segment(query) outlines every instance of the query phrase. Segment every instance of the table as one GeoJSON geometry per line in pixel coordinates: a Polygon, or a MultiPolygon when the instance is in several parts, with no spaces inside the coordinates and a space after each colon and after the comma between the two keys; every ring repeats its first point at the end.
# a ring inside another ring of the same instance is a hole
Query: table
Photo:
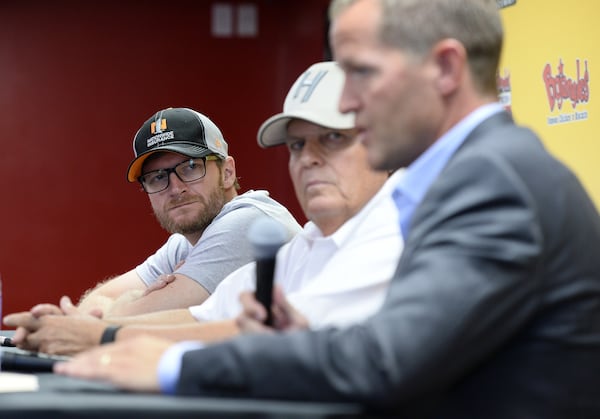
{"type": "Polygon", "coordinates": [[[133,393],[122,391],[108,384],[56,375],[51,373],[38,373],[40,388],[37,392],[0,393],[0,417],[45,418],[109,418],[113,419],[125,417],[164,418],[279,418],[302,419],[348,418],[363,419],[368,417],[358,405],[346,404],[253,400],[191,397],[178,397],[162,395],[133,393]]]}
{"type": "MultiPolygon", "coordinates": [[[[373,417],[381,418],[381,415],[372,416],[366,413],[362,407],[356,404],[334,403],[299,402],[222,398],[184,397],[126,392],[106,383],[96,381],[79,379],[47,373],[35,373],[39,383],[39,391],[27,392],[0,393],[0,418],[10,418],[15,417],[48,419],[59,418],[108,418],[112,419],[137,417],[178,419],[179,418],[230,418],[241,419],[248,418],[257,419],[261,418],[310,419],[367,419],[373,417]]],[[[2,330],[1,335],[11,337],[14,331],[2,330]]]]}

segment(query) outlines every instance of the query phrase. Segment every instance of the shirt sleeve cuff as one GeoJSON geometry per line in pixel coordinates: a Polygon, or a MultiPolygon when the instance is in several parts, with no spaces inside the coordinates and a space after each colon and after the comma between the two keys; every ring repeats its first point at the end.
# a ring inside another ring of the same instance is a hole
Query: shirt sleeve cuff
{"type": "Polygon", "coordinates": [[[158,366],[158,377],[161,393],[173,395],[176,393],[176,387],[181,369],[182,358],[184,353],[191,350],[202,349],[205,345],[198,341],[184,341],[173,345],[167,349],[160,359],[158,366]]]}

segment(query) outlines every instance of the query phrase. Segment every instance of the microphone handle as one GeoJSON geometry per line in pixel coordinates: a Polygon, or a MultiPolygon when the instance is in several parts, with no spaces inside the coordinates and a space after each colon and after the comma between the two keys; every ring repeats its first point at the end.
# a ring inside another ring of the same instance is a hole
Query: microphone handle
{"type": "Polygon", "coordinates": [[[275,263],[275,257],[270,258],[260,259],[256,259],[256,289],[255,294],[256,298],[265,308],[267,312],[267,317],[265,321],[265,325],[272,326],[273,322],[272,312],[271,308],[272,304],[273,287],[275,263]]]}
{"type": "Polygon", "coordinates": [[[53,365],[59,360],[56,358],[39,356],[17,353],[6,351],[2,351],[0,357],[1,369],[4,371],[27,372],[31,373],[38,372],[53,372],[53,365]]]}

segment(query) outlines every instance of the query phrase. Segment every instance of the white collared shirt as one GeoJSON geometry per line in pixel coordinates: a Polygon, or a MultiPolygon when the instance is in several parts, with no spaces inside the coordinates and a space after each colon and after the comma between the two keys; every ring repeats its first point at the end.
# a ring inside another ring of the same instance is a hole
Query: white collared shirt
{"type": "MultiPolygon", "coordinates": [[[[403,247],[403,243],[399,228],[397,210],[390,193],[403,173],[398,171],[389,179],[375,196],[353,217],[345,223],[332,235],[325,237],[314,223],[308,222],[301,231],[277,253],[275,280],[283,289],[289,301],[308,318],[311,328],[330,326],[343,326],[363,320],[378,310],[383,302],[388,284],[393,275],[403,247]]],[[[241,307],[237,296],[243,291],[255,289],[255,263],[250,263],[231,273],[202,305],[191,307],[190,312],[198,321],[208,321],[232,318],[239,314],[241,307]]]]}

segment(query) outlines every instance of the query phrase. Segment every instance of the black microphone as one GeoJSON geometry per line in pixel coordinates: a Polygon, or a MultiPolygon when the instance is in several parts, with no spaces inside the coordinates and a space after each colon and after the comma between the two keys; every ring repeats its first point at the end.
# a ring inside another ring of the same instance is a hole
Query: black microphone
{"type": "Polygon", "coordinates": [[[53,366],[56,362],[68,360],[70,357],[63,356],[42,354],[11,348],[13,350],[3,349],[0,353],[0,369],[4,371],[25,372],[33,373],[34,372],[53,372],[53,366]]]}
{"type": "Polygon", "coordinates": [[[248,231],[248,239],[252,246],[253,251],[256,264],[256,288],[255,295],[257,300],[264,306],[267,311],[266,325],[272,325],[272,316],[271,309],[274,277],[275,263],[277,251],[287,240],[287,233],[282,224],[270,218],[264,217],[253,222],[248,231]]]}

